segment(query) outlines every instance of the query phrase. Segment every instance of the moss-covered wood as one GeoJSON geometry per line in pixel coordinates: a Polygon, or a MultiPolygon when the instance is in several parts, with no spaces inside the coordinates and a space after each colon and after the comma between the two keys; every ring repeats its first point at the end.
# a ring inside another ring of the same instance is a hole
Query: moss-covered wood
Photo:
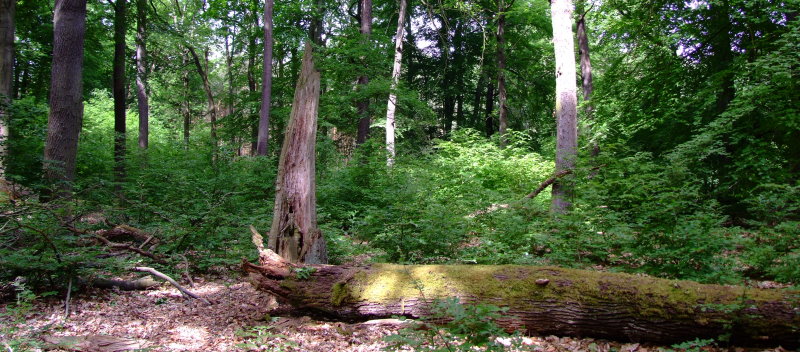
{"type": "Polygon", "coordinates": [[[643,276],[548,267],[523,266],[437,265],[404,265],[376,264],[368,266],[316,266],[309,278],[299,279],[290,265],[268,261],[262,254],[262,266],[244,263],[245,270],[251,273],[251,279],[260,289],[271,292],[295,306],[313,313],[345,320],[360,320],[396,316],[418,317],[427,314],[433,300],[456,296],[464,303],[489,303],[509,309],[500,324],[509,330],[523,330],[527,333],[598,337],[619,340],[669,344],[698,338],[717,338],[730,335],[731,342],[741,345],[767,345],[797,348],[800,344],[800,291],[767,290],[737,286],[706,285],[688,281],[674,281],[643,276]]]}

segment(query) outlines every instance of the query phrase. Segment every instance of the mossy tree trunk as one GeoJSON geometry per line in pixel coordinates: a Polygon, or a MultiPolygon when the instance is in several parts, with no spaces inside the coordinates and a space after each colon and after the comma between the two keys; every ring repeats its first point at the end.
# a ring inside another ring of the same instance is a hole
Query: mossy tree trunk
{"type": "Polygon", "coordinates": [[[504,319],[498,322],[503,328],[539,335],[583,336],[628,341],[669,344],[700,338],[717,338],[730,335],[731,342],[740,345],[767,345],[797,348],[800,344],[800,293],[796,291],[766,290],[737,286],[710,285],[617,273],[610,273],[548,267],[523,266],[439,265],[400,265],[378,264],[366,266],[315,266],[309,277],[299,278],[292,266],[270,251],[262,250],[260,267],[246,262],[243,266],[258,289],[270,292],[309,313],[351,321],[399,316],[418,317],[429,314],[433,301],[456,296],[464,304],[486,303],[508,308],[504,319]]]}

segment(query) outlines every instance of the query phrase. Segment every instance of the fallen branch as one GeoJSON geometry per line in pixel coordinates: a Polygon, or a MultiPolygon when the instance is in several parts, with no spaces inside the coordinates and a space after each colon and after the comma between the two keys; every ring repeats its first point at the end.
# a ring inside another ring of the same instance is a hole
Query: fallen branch
{"type": "Polygon", "coordinates": [[[93,234],[93,237],[101,241],[107,246],[111,248],[117,249],[121,249],[137,253],[138,254],[152,259],[156,262],[160,264],[164,264],[168,263],[161,257],[157,255],[152,253],[127,244],[113,242],[99,234],[93,234]]]}
{"type": "Polygon", "coordinates": [[[84,283],[97,288],[110,289],[117,288],[124,291],[146,290],[159,284],[149,275],[135,280],[120,280],[100,278],[95,278],[90,281],[84,283]]]}
{"type": "Polygon", "coordinates": [[[573,173],[573,169],[566,169],[568,170],[563,170],[557,173],[551,177],[544,181],[532,192],[525,196],[525,198],[530,199],[534,198],[557,180],[560,178],[573,173]]]}
{"type": "Polygon", "coordinates": [[[184,297],[188,298],[192,298],[200,300],[205,303],[210,305],[211,303],[206,299],[196,295],[184,288],[174,280],[170,277],[150,267],[135,267],[131,270],[141,272],[147,272],[168,282],[175,287],[181,292],[184,297]]]}

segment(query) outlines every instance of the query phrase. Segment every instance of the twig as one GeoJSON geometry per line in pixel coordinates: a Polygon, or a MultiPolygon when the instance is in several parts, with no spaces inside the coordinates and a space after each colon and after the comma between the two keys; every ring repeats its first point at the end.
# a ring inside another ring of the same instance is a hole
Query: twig
{"type": "Polygon", "coordinates": [[[188,298],[192,298],[200,300],[207,304],[211,304],[207,299],[200,297],[189,291],[184,288],[174,280],[170,277],[150,267],[135,267],[131,270],[141,272],[146,272],[151,274],[168,282],[175,287],[182,293],[184,297],[188,298]]]}
{"type": "Polygon", "coordinates": [[[549,186],[553,184],[556,180],[560,178],[573,173],[573,169],[566,169],[568,170],[563,170],[557,173],[551,177],[544,181],[538,186],[536,190],[535,190],[524,197],[530,199],[534,198],[543,191],[549,186]]]}
{"type": "Polygon", "coordinates": [[[65,314],[64,321],[68,320],[70,313],[70,301],[73,279],[70,275],[65,302],[65,314]]]}
{"type": "Polygon", "coordinates": [[[93,234],[93,236],[102,242],[107,246],[111,248],[128,250],[152,259],[158,263],[162,264],[166,264],[166,261],[158,256],[152,253],[148,252],[127,244],[111,242],[111,241],[101,235],[93,234]]]}

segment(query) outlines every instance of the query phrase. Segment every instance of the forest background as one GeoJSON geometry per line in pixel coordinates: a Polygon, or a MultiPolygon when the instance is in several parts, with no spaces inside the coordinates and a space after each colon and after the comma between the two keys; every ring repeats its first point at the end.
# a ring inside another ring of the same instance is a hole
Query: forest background
{"type": "Polygon", "coordinates": [[[549,2],[537,0],[493,1],[409,0],[399,83],[392,89],[393,36],[399,19],[397,1],[292,0],[275,3],[269,138],[265,156],[256,156],[264,53],[263,3],[256,1],[178,1],[90,2],[87,7],[82,96],[84,108],[70,197],[45,203],[35,196],[64,186],[43,181],[43,158],[49,108],[54,3],[40,0],[15,1],[13,75],[3,77],[12,87],[1,111],[10,135],[4,143],[3,172],[9,186],[0,221],[0,282],[9,283],[21,275],[31,287],[64,290],[72,278],[116,274],[140,259],[108,254],[103,248],[86,244],[91,231],[129,223],[161,240],[154,253],[167,261],[155,267],[177,275],[174,263],[187,261],[192,272],[235,271],[242,258],[255,259],[247,225],[270,228],[277,164],[305,42],[312,38],[322,82],[316,152],[318,223],[327,242],[331,264],[362,257],[400,263],[544,264],[642,273],[714,283],[773,280],[795,285],[800,279],[800,91],[797,86],[800,63],[800,23],[796,18],[799,1],[760,0],[656,1],[603,0],[577,3],[574,20],[583,24],[591,57],[591,95],[581,83],[578,152],[574,174],[563,180],[571,186],[569,211],[552,213],[548,191],[528,200],[525,196],[553,174],[556,144],[554,54],[549,2]],[[397,94],[397,145],[392,167],[387,165],[384,122],[389,91],[397,94]],[[149,120],[141,130],[137,77],[146,89],[149,120]],[[137,49],[146,46],[146,61],[137,68],[137,49]],[[364,4],[368,4],[370,31],[364,34],[364,4]],[[124,69],[114,75],[115,56],[124,69]]]}

